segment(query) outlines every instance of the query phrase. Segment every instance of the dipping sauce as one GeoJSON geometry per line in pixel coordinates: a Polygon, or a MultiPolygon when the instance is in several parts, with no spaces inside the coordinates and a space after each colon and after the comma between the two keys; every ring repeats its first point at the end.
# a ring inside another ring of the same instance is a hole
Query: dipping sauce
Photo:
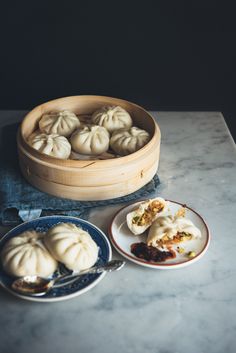
{"type": "Polygon", "coordinates": [[[135,243],[131,245],[131,252],[137,257],[141,259],[143,259],[150,262],[163,262],[167,260],[168,259],[172,259],[176,257],[176,255],[174,251],[170,249],[169,251],[162,251],[152,246],[148,246],[147,244],[143,242],[138,242],[140,243],[135,243]]]}

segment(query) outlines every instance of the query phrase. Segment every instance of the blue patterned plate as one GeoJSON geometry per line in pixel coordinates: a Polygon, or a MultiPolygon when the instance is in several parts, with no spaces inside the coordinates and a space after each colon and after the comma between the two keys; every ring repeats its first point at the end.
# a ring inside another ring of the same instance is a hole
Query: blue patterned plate
{"type": "MultiPolygon", "coordinates": [[[[54,225],[62,222],[73,223],[80,227],[84,230],[87,231],[99,247],[99,252],[97,264],[102,264],[111,260],[112,254],[111,247],[107,238],[101,230],[89,222],[75,217],[65,216],[46,216],[27,222],[21,224],[14,228],[4,235],[4,236],[0,241],[0,253],[7,240],[18,235],[23,232],[29,230],[34,230],[44,232],[54,225]]],[[[3,270],[2,265],[0,265],[0,284],[7,290],[18,297],[33,301],[48,302],[52,302],[64,300],[72,298],[84,293],[96,285],[104,277],[106,273],[85,275],[80,278],[71,284],[69,284],[59,288],[54,288],[44,295],[39,297],[34,297],[18,294],[10,288],[14,278],[10,276],[3,270]]]]}

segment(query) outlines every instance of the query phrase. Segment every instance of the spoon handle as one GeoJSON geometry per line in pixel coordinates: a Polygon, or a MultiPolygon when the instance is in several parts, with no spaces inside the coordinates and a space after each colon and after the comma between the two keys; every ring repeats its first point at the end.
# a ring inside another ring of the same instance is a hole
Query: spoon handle
{"type": "Polygon", "coordinates": [[[105,264],[98,265],[85,270],[80,271],[80,272],[69,274],[65,274],[56,278],[54,281],[54,285],[53,286],[54,288],[58,288],[70,283],[71,283],[78,278],[83,275],[88,274],[96,274],[104,272],[109,272],[121,269],[125,264],[125,261],[117,260],[112,260],[105,264]],[[57,282],[62,280],[63,278],[63,283],[58,283],[57,285],[57,282]],[[68,280],[69,279],[73,281],[68,281],[64,282],[64,280],[68,280]]]}

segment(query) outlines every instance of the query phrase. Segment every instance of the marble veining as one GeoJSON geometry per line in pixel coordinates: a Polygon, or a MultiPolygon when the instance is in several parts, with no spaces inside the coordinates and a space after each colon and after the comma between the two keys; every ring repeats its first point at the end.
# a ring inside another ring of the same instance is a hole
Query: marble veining
{"type": "MultiPolygon", "coordinates": [[[[1,311],[0,320],[0,351],[14,353],[44,352],[71,353],[118,353],[122,352],[133,353],[234,353],[236,344],[236,269],[235,262],[236,240],[235,233],[236,189],[235,183],[236,169],[235,147],[227,129],[222,115],[217,112],[153,112],[160,127],[162,136],[160,165],[158,173],[162,183],[159,191],[161,196],[184,203],[196,210],[204,217],[209,226],[212,238],[209,250],[201,260],[189,267],[170,271],[162,271],[140,267],[129,262],[122,271],[107,275],[95,288],[83,295],[66,302],[49,304],[27,302],[13,297],[1,289],[0,294],[1,311]]],[[[92,210],[89,219],[106,232],[111,220],[120,205],[92,210]]],[[[19,120],[25,112],[0,112],[1,123],[19,120]]],[[[113,258],[121,258],[114,249],[113,258]]]]}

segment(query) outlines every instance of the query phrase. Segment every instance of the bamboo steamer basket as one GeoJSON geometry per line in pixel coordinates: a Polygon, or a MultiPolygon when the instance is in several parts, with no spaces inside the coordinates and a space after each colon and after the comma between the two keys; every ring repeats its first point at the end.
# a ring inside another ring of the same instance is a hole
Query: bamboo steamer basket
{"type": "Polygon", "coordinates": [[[19,129],[17,137],[17,143],[20,167],[23,175],[27,180],[31,184],[40,190],[55,196],[76,200],[105,200],[124,196],[136,191],[149,182],[157,172],[159,160],[161,132],[158,126],[150,114],[141,107],[137,105],[127,101],[115,98],[100,96],[71,96],[50,101],[38,106],[28,113],[23,120],[19,129]],[[38,123],[43,113],[53,111],[70,110],[77,114],[91,114],[104,105],[119,105],[129,112],[133,120],[134,125],[146,130],[150,133],[151,139],[145,146],[136,152],[129,155],[117,158],[104,160],[62,160],[41,153],[30,146],[27,141],[28,137],[38,128],[38,123]]]}

